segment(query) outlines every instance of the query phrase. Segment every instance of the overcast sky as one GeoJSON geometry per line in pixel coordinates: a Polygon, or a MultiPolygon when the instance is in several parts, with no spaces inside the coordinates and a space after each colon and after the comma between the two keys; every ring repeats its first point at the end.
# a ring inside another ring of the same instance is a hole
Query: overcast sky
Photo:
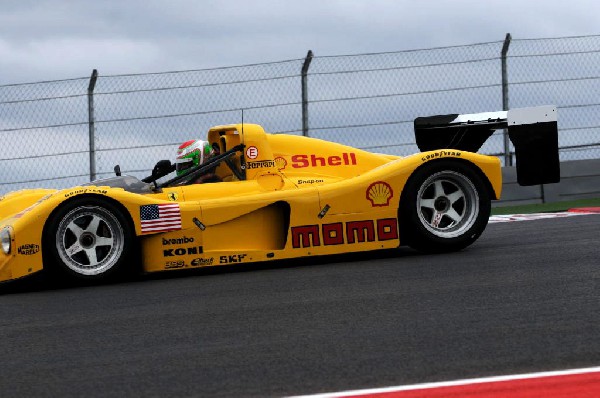
{"type": "Polygon", "coordinates": [[[302,58],[310,48],[318,56],[393,51],[503,40],[508,31],[516,39],[599,34],[600,30],[600,3],[595,0],[504,0],[203,0],[0,0],[0,85],[89,76],[94,67],[103,75],[197,69],[302,58]]]}

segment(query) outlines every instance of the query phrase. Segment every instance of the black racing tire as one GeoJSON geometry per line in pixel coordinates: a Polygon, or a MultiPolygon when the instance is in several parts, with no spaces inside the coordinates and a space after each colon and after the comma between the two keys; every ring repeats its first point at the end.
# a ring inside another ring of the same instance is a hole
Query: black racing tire
{"type": "Polygon", "coordinates": [[[491,200],[488,184],[481,172],[472,165],[460,160],[444,159],[427,163],[418,169],[411,175],[404,188],[399,209],[400,231],[401,243],[423,252],[432,253],[441,253],[461,250],[475,242],[483,232],[488,223],[491,210],[491,200]]]}
{"type": "Polygon", "coordinates": [[[135,236],[131,220],[118,206],[106,200],[90,197],[81,197],[70,200],[57,209],[50,217],[45,225],[43,238],[44,264],[49,266],[53,276],[64,277],[73,280],[96,282],[105,281],[124,274],[127,269],[131,270],[135,254],[135,236]]]}

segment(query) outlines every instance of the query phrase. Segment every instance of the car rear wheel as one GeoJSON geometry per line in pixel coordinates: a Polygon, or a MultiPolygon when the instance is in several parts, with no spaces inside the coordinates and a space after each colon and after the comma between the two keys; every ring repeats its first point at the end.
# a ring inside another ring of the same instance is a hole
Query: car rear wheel
{"type": "Polygon", "coordinates": [[[481,234],[487,225],[491,209],[491,203],[487,185],[479,173],[471,166],[460,161],[440,160],[423,166],[411,176],[403,191],[399,215],[401,231],[401,241],[418,250],[426,252],[444,252],[460,250],[473,243],[481,234]]]}
{"type": "Polygon", "coordinates": [[[49,261],[59,273],[78,279],[94,281],[103,280],[120,273],[127,267],[133,253],[134,237],[129,221],[117,207],[110,203],[98,200],[81,198],[73,200],[57,211],[50,220],[46,231],[45,242],[46,251],[49,261]]]}

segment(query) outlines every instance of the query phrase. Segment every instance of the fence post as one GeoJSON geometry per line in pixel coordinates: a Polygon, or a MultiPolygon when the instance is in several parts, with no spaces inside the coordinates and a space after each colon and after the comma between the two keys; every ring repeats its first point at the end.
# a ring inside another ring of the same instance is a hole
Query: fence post
{"type": "Polygon", "coordinates": [[[90,181],[94,181],[96,178],[96,170],[95,147],[95,125],[94,104],[94,100],[93,95],[98,74],[97,70],[95,68],[91,75],[87,93],[88,99],[88,119],[89,141],[89,154],[90,176],[90,181]]]}
{"type": "MultiPolygon", "coordinates": [[[[507,55],[511,41],[511,37],[510,33],[507,33],[503,45],[501,55],[502,79],[502,103],[504,112],[509,110],[508,74],[507,69],[507,55]]],[[[512,157],[510,151],[510,142],[508,134],[508,129],[504,129],[503,133],[504,143],[504,156],[505,160],[504,165],[507,166],[513,166],[512,157]]]]}
{"type": "Polygon", "coordinates": [[[308,108],[307,77],[307,73],[311,62],[313,57],[313,51],[309,50],[304,61],[301,72],[302,94],[302,128],[303,136],[308,136],[309,131],[308,118],[308,108]]]}

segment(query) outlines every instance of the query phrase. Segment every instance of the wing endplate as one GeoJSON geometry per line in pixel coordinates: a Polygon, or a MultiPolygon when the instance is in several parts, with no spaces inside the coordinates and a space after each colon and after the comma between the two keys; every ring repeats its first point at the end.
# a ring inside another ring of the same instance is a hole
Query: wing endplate
{"type": "Polygon", "coordinates": [[[520,185],[533,185],[560,182],[560,169],[558,147],[557,111],[555,106],[543,106],[528,108],[518,108],[507,111],[491,112],[472,114],[460,114],[440,115],[415,118],[414,127],[416,142],[422,152],[440,149],[457,149],[472,152],[477,152],[488,138],[498,129],[508,129],[509,138],[514,143],[517,162],[517,178],[520,185]]]}

